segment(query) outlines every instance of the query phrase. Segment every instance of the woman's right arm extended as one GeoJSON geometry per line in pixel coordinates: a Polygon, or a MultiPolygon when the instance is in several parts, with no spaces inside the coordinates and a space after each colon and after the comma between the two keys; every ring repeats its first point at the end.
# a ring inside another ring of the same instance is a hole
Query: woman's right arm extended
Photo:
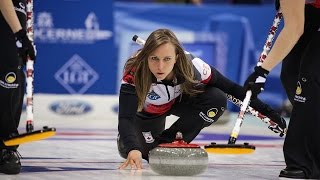
{"type": "Polygon", "coordinates": [[[131,169],[142,169],[142,157],[140,149],[141,149],[137,139],[137,134],[135,118],[137,110],[138,99],[137,99],[135,87],[130,84],[122,84],[120,89],[119,104],[118,130],[122,141],[126,149],[126,153],[128,154],[127,160],[118,168],[121,169],[125,169],[129,164],[131,167],[131,169]]]}
{"type": "Polygon", "coordinates": [[[137,133],[136,126],[135,118],[137,110],[137,104],[138,100],[136,94],[134,86],[133,86],[129,84],[122,84],[120,89],[119,104],[118,128],[119,133],[122,140],[128,152],[133,149],[138,150],[140,149],[137,139],[136,134],[137,133]]]}

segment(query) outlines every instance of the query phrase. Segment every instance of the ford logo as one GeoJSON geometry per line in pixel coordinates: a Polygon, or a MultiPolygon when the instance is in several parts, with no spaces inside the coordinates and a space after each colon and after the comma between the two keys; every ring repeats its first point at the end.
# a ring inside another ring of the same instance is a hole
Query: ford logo
{"type": "Polygon", "coordinates": [[[51,110],[58,114],[67,115],[79,115],[87,113],[91,111],[92,109],[91,105],[85,102],[76,100],[61,100],[63,101],[54,102],[50,107],[51,110]]]}

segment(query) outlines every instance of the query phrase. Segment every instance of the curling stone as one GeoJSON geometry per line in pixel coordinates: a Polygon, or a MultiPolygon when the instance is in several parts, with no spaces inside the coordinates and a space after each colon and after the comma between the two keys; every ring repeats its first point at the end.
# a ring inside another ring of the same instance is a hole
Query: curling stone
{"type": "Polygon", "coordinates": [[[176,140],[174,142],[170,143],[159,144],[156,148],[152,149],[149,153],[149,164],[152,170],[157,173],[161,175],[180,176],[190,176],[199,174],[203,172],[207,169],[208,163],[208,155],[206,151],[196,144],[189,144],[184,141],[182,137],[182,133],[178,132],[176,136],[176,140]]]}

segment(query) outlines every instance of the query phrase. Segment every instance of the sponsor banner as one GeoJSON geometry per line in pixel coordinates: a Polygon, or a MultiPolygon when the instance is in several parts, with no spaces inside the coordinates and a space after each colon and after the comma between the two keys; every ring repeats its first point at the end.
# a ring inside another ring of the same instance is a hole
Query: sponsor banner
{"type": "Polygon", "coordinates": [[[113,1],[98,0],[93,2],[82,0],[73,1],[55,0],[44,0],[40,1],[35,1],[34,14],[34,40],[37,50],[37,60],[35,66],[35,92],[44,93],[67,94],[115,94],[116,70],[117,64],[114,43],[113,20],[113,1]]]}
{"type": "MultiPolygon", "coordinates": [[[[55,125],[72,124],[72,126],[77,127],[78,123],[83,127],[83,123],[91,127],[102,128],[106,127],[99,127],[99,124],[106,125],[111,125],[116,128],[117,119],[118,115],[117,111],[114,111],[114,107],[118,107],[118,95],[66,95],[43,94],[34,94],[34,122],[35,126],[44,125],[53,126],[55,125]]],[[[20,125],[24,126],[26,118],[26,113],[27,112],[23,111],[20,125]]]]}

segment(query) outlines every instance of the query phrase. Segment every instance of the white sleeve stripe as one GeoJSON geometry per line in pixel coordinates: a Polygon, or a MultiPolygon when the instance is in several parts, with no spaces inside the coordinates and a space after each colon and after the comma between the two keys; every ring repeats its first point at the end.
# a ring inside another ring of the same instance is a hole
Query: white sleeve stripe
{"type": "Polygon", "coordinates": [[[203,81],[208,79],[211,75],[211,69],[209,65],[199,58],[194,58],[192,61],[193,64],[198,71],[201,75],[201,80],[203,81]]]}

